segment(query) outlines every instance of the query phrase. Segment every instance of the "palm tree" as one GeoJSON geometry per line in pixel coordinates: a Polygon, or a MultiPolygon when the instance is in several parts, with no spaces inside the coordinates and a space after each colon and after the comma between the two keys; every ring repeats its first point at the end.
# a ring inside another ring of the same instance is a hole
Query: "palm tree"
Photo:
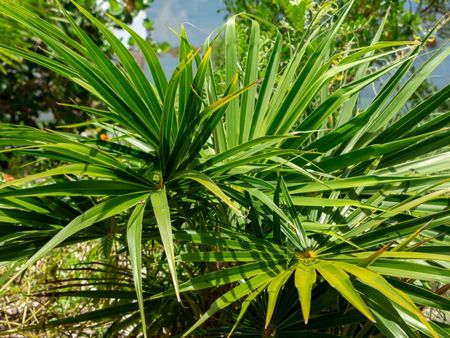
{"type": "Polygon", "coordinates": [[[72,39],[52,24],[26,9],[1,0],[0,9],[47,45],[54,58],[18,47],[0,46],[1,51],[33,61],[73,80],[105,104],[105,110],[70,105],[92,116],[88,123],[108,131],[109,139],[101,140],[66,132],[41,130],[17,125],[0,125],[0,144],[8,151],[56,160],[61,164],[46,171],[0,185],[0,219],[5,229],[1,238],[0,259],[5,264],[22,263],[2,289],[38,260],[49,254],[54,248],[102,237],[113,228],[113,235],[128,251],[136,294],[131,298],[119,292],[88,291],[87,296],[121,300],[120,304],[77,317],[45,323],[52,326],[88,320],[112,320],[109,335],[130,327],[146,336],[157,336],[171,324],[173,334],[220,335],[231,331],[243,335],[290,336],[363,336],[374,333],[392,337],[408,337],[422,333],[431,337],[445,336],[445,325],[423,315],[422,306],[448,310],[450,302],[433,291],[449,281],[446,231],[448,222],[448,112],[438,110],[449,96],[449,85],[411,108],[407,104],[417,88],[449,54],[450,48],[441,48],[411,74],[412,65],[424,46],[413,42],[379,42],[385,17],[371,45],[348,51],[332,50],[351,3],[340,11],[335,20],[307,30],[291,60],[284,69],[279,68],[283,36],[278,34],[270,52],[259,49],[261,22],[243,15],[230,18],[215,38],[224,33],[225,55],[224,78],[222,84],[211,61],[212,42],[208,39],[201,50],[191,46],[182,28],[180,35],[180,63],[168,80],[151,45],[118,20],[110,18],[132,35],[145,58],[152,78],[148,79],[130,53],[106,27],[75,2],[79,9],[102,33],[116,55],[110,60],[62,8],[63,17],[73,25],[78,39],[72,39]],[[153,251],[165,253],[159,269],[172,280],[172,285],[143,276],[143,248],[149,240],[160,242],[153,251]],[[250,21],[247,56],[240,58],[236,33],[236,19],[250,21]],[[241,313],[228,312],[211,328],[199,329],[204,322],[241,299],[241,313]],[[367,108],[357,104],[362,90],[370,85],[380,86],[367,108]],[[187,304],[199,317],[178,319],[173,312],[179,301],[187,304]],[[401,52],[405,55],[369,71],[369,66],[401,52]],[[216,299],[199,290],[215,288],[216,299]],[[174,318],[163,318],[168,305],[174,318]],[[268,58],[265,69],[259,68],[261,58],[268,58]]]}

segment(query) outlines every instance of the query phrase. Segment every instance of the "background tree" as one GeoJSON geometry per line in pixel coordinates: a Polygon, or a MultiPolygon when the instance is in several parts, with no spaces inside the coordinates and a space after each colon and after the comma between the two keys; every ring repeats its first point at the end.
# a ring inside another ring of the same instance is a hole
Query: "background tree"
{"type": "MultiPolygon", "coordinates": [[[[46,121],[45,125],[50,126],[56,123],[71,123],[80,122],[85,120],[80,111],[76,109],[59,105],[57,103],[71,101],[77,104],[88,106],[95,106],[99,103],[85,90],[75,83],[60,76],[52,71],[21,58],[15,58],[10,55],[0,54],[0,105],[1,109],[0,122],[21,123],[28,125],[37,126],[39,116],[46,121]]],[[[105,20],[106,9],[111,15],[128,24],[132,22],[134,17],[149,7],[153,0],[83,0],[78,2],[109,27],[119,29],[111,21],[105,20]]],[[[34,51],[43,54],[45,47],[42,41],[31,37],[24,32],[22,27],[2,16],[1,27],[0,43],[13,46],[18,45],[30,46],[34,51]]],[[[63,31],[70,36],[74,36],[73,28],[65,20],[61,20],[56,14],[57,0],[15,0],[17,4],[25,5],[49,21],[54,23],[63,31]]],[[[90,21],[85,18],[69,0],[61,0],[61,5],[76,18],[78,25],[89,33],[94,42],[100,46],[103,51],[109,52],[110,46],[103,40],[90,21]]],[[[150,40],[151,21],[145,18],[144,23],[149,32],[148,39],[150,40]]]]}
{"type": "MultiPolygon", "coordinates": [[[[355,43],[367,45],[371,40],[381,20],[390,7],[391,13],[390,19],[386,24],[385,29],[382,35],[382,40],[406,40],[423,35],[434,23],[436,18],[446,14],[449,10],[447,1],[443,0],[396,0],[392,1],[380,0],[368,1],[362,0],[352,9],[344,26],[343,32],[337,41],[347,42],[351,40],[355,43]]],[[[260,0],[224,0],[226,12],[230,15],[244,12],[253,14],[275,24],[289,39],[290,43],[295,44],[317,14],[321,12],[319,18],[329,13],[334,13],[349,1],[345,0],[260,0]]],[[[441,35],[448,37],[449,27],[443,27],[441,35]]]]}

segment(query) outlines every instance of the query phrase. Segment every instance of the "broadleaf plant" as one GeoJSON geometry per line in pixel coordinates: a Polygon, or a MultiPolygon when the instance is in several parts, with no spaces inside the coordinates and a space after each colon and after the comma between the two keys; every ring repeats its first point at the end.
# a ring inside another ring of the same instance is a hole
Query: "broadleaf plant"
{"type": "Polygon", "coordinates": [[[450,303],[435,291],[450,280],[448,269],[449,179],[449,112],[440,110],[449,96],[449,85],[412,107],[408,102],[422,82],[449,56],[450,48],[444,47],[432,54],[418,69],[413,67],[424,46],[417,43],[379,41],[384,21],[371,45],[343,51],[332,49],[353,2],[339,10],[337,16],[305,31],[301,44],[284,67],[279,68],[283,37],[278,33],[270,51],[261,48],[259,32],[269,23],[244,14],[232,17],[201,49],[192,47],[183,28],[180,34],[180,62],[171,77],[167,78],[151,45],[119,21],[112,19],[132,35],[149,65],[150,80],[122,43],[102,24],[77,3],[73,2],[102,34],[115,54],[111,60],[62,8],[61,15],[74,26],[78,39],[72,39],[50,22],[8,0],[2,0],[0,10],[46,44],[53,58],[16,46],[0,45],[0,51],[35,62],[75,81],[105,105],[105,109],[73,106],[90,116],[89,124],[109,131],[107,141],[75,133],[43,130],[17,125],[0,124],[0,145],[4,151],[51,159],[61,164],[44,172],[0,184],[0,263],[11,266],[12,278],[2,286],[2,292],[33,263],[51,253],[54,248],[104,237],[108,230],[129,255],[132,282],[125,290],[108,293],[92,284],[93,290],[79,293],[70,290],[60,295],[112,299],[118,303],[77,317],[50,321],[47,326],[68,324],[86,321],[111,322],[107,336],[116,336],[123,329],[131,335],[158,336],[169,327],[174,335],[219,335],[228,334],[278,336],[364,336],[371,333],[393,337],[419,335],[438,337],[447,331],[445,324],[423,313],[423,306],[448,311],[450,303]],[[149,240],[161,243],[151,248],[160,255],[154,281],[144,268],[149,240]],[[217,70],[211,58],[217,41],[224,37],[224,69],[217,70]],[[248,54],[239,56],[238,24],[248,23],[248,54]],[[379,88],[366,108],[358,103],[364,89],[372,85],[379,88]],[[197,318],[182,318],[173,314],[178,302],[190,308],[197,318]],[[241,312],[227,314],[225,308],[241,300],[241,312]],[[214,326],[201,326],[219,312],[225,314],[214,326]],[[201,290],[214,288],[214,299],[201,290]],[[163,312],[170,307],[173,318],[163,312]]]}

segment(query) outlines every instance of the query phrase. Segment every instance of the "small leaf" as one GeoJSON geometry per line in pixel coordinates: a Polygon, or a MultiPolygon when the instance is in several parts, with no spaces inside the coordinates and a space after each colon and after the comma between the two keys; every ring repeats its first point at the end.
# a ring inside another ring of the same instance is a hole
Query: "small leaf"
{"type": "Polygon", "coordinates": [[[299,261],[295,274],[295,285],[298,290],[301,306],[303,317],[306,325],[308,323],[311,305],[311,294],[313,286],[316,281],[316,272],[315,268],[313,264],[306,264],[299,261]]]}
{"type": "Polygon", "coordinates": [[[375,320],[373,316],[370,312],[366,305],[351,283],[348,274],[343,270],[334,262],[319,261],[315,266],[324,279],[334,288],[356,308],[370,320],[375,323],[375,320]]]}
{"type": "Polygon", "coordinates": [[[285,284],[289,278],[293,270],[291,269],[282,272],[271,281],[267,289],[268,293],[268,302],[266,315],[265,328],[269,326],[277,301],[278,295],[281,289],[285,284]]]}

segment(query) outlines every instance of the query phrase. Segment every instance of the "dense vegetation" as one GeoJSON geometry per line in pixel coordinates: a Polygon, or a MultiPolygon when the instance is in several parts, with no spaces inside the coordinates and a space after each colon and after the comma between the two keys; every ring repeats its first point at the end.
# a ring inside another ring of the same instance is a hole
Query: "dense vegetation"
{"type": "Polygon", "coordinates": [[[0,0],[0,10],[49,47],[50,54],[3,44],[0,51],[43,66],[75,82],[103,104],[102,108],[66,103],[90,117],[86,124],[104,131],[104,138],[72,132],[42,130],[22,125],[0,124],[0,145],[4,152],[35,157],[37,161],[51,160],[51,169],[0,184],[0,262],[6,267],[2,291],[5,295],[27,270],[56,251],[99,241],[117,258],[114,262],[89,262],[72,270],[79,275],[39,287],[40,296],[74,297],[95,300],[88,311],[75,316],[56,316],[38,325],[18,329],[36,330],[67,326],[75,333],[83,322],[102,326],[102,336],[199,336],[330,337],[447,337],[447,318],[450,302],[445,296],[450,278],[448,271],[449,177],[449,112],[444,107],[450,91],[449,85],[411,105],[410,99],[431,73],[450,55],[447,45],[432,53],[418,68],[415,62],[430,36],[418,41],[380,41],[389,14],[382,20],[367,46],[344,48],[336,43],[353,2],[307,26],[289,60],[283,60],[283,35],[277,31],[271,48],[260,44],[263,31],[275,29],[267,22],[245,14],[234,16],[200,50],[191,46],[183,29],[180,34],[180,64],[169,79],[165,75],[153,46],[114,17],[109,19],[129,32],[145,58],[151,77],[150,82],[133,57],[108,28],[75,1],[75,5],[110,45],[113,55],[106,54],[62,7],[62,16],[73,26],[74,38],[26,8],[0,0]],[[223,35],[223,62],[211,62],[214,41],[223,35]],[[378,89],[367,107],[359,103],[361,92],[370,85],[378,89]],[[243,32],[237,23],[249,25],[243,32]]]}
{"type": "MultiPolygon", "coordinates": [[[[71,107],[62,107],[57,103],[70,101],[78,104],[91,106],[97,103],[89,93],[77,84],[72,81],[61,76],[49,69],[30,61],[18,59],[9,54],[2,52],[0,56],[0,104],[2,111],[0,122],[37,126],[43,120],[39,118],[40,114],[48,115],[46,122],[57,123],[72,123],[84,121],[80,112],[71,107]]],[[[88,11],[110,28],[115,27],[110,20],[105,20],[103,7],[110,7],[109,13],[126,23],[131,23],[134,17],[150,6],[151,0],[79,0],[78,3],[82,4],[88,11]]],[[[37,52],[44,53],[44,46],[40,40],[30,35],[20,25],[4,16],[0,13],[1,22],[0,27],[1,31],[0,42],[6,45],[25,45],[37,52]]],[[[71,37],[75,35],[73,28],[66,20],[62,20],[57,14],[58,2],[54,0],[15,0],[14,3],[23,5],[47,20],[51,21],[71,37]]],[[[63,0],[59,2],[77,21],[78,26],[87,31],[95,43],[105,52],[109,53],[109,46],[89,20],[84,17],[69,0],[63,0]]],[[[146,18],[146,26],[151,29],[151,22],[146,18]]]]}

